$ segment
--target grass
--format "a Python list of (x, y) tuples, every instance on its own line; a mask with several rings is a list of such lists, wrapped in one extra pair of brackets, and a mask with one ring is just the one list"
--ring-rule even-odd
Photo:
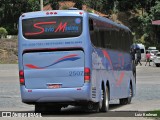
[(156, 110), (152, 111), (148, 111), (144, 114), (146, 114), (146, 117), (153, 118), (156, 120), (159, 120), (160, 118), (160, 110)]

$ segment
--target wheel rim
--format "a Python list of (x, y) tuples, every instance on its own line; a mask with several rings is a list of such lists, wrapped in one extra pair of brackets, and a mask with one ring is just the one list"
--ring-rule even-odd
[(131, 98), (133, 93), (132, 92), (132, 88), (130, 84), (130, 93), (129, 97)]
[(132, 88), (130, 84), (130, 92), (128, 100), (129, 105), (131, 102), (132, 96), (133, 92), (132, 94)]
[(99, 106), (100, 104), (100, 108), (102, 108), (102, 106), (104, 98), (104, 92), (105, 91), (101, 90), (101, 100)]

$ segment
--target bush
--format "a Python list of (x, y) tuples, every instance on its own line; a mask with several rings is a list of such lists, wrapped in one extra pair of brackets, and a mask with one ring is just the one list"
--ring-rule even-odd
[(70, 8), (68, 6), (64, 5), (63, 7), (62, 5), (62, 10), (68, 10)]
[(2, 27), (0, 27), (0, 38), (5, 38), (6, 37), (8, 33), (6, 29)]
[(94, 13), (92, 10), (88, 9), (87, 8), (87, 12), (92, 13)]

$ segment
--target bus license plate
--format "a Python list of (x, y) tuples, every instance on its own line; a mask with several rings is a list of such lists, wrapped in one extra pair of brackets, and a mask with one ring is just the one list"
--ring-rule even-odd
[(61, 84), (48, 84), (48, 88), (50, 89), (54, 89), (61, 88)]

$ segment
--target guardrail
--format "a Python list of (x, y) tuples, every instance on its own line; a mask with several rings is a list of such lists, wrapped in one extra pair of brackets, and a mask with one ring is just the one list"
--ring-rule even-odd
[(7, 35), (7, 39), (17, 39), (19, 37), (16, 35)]

